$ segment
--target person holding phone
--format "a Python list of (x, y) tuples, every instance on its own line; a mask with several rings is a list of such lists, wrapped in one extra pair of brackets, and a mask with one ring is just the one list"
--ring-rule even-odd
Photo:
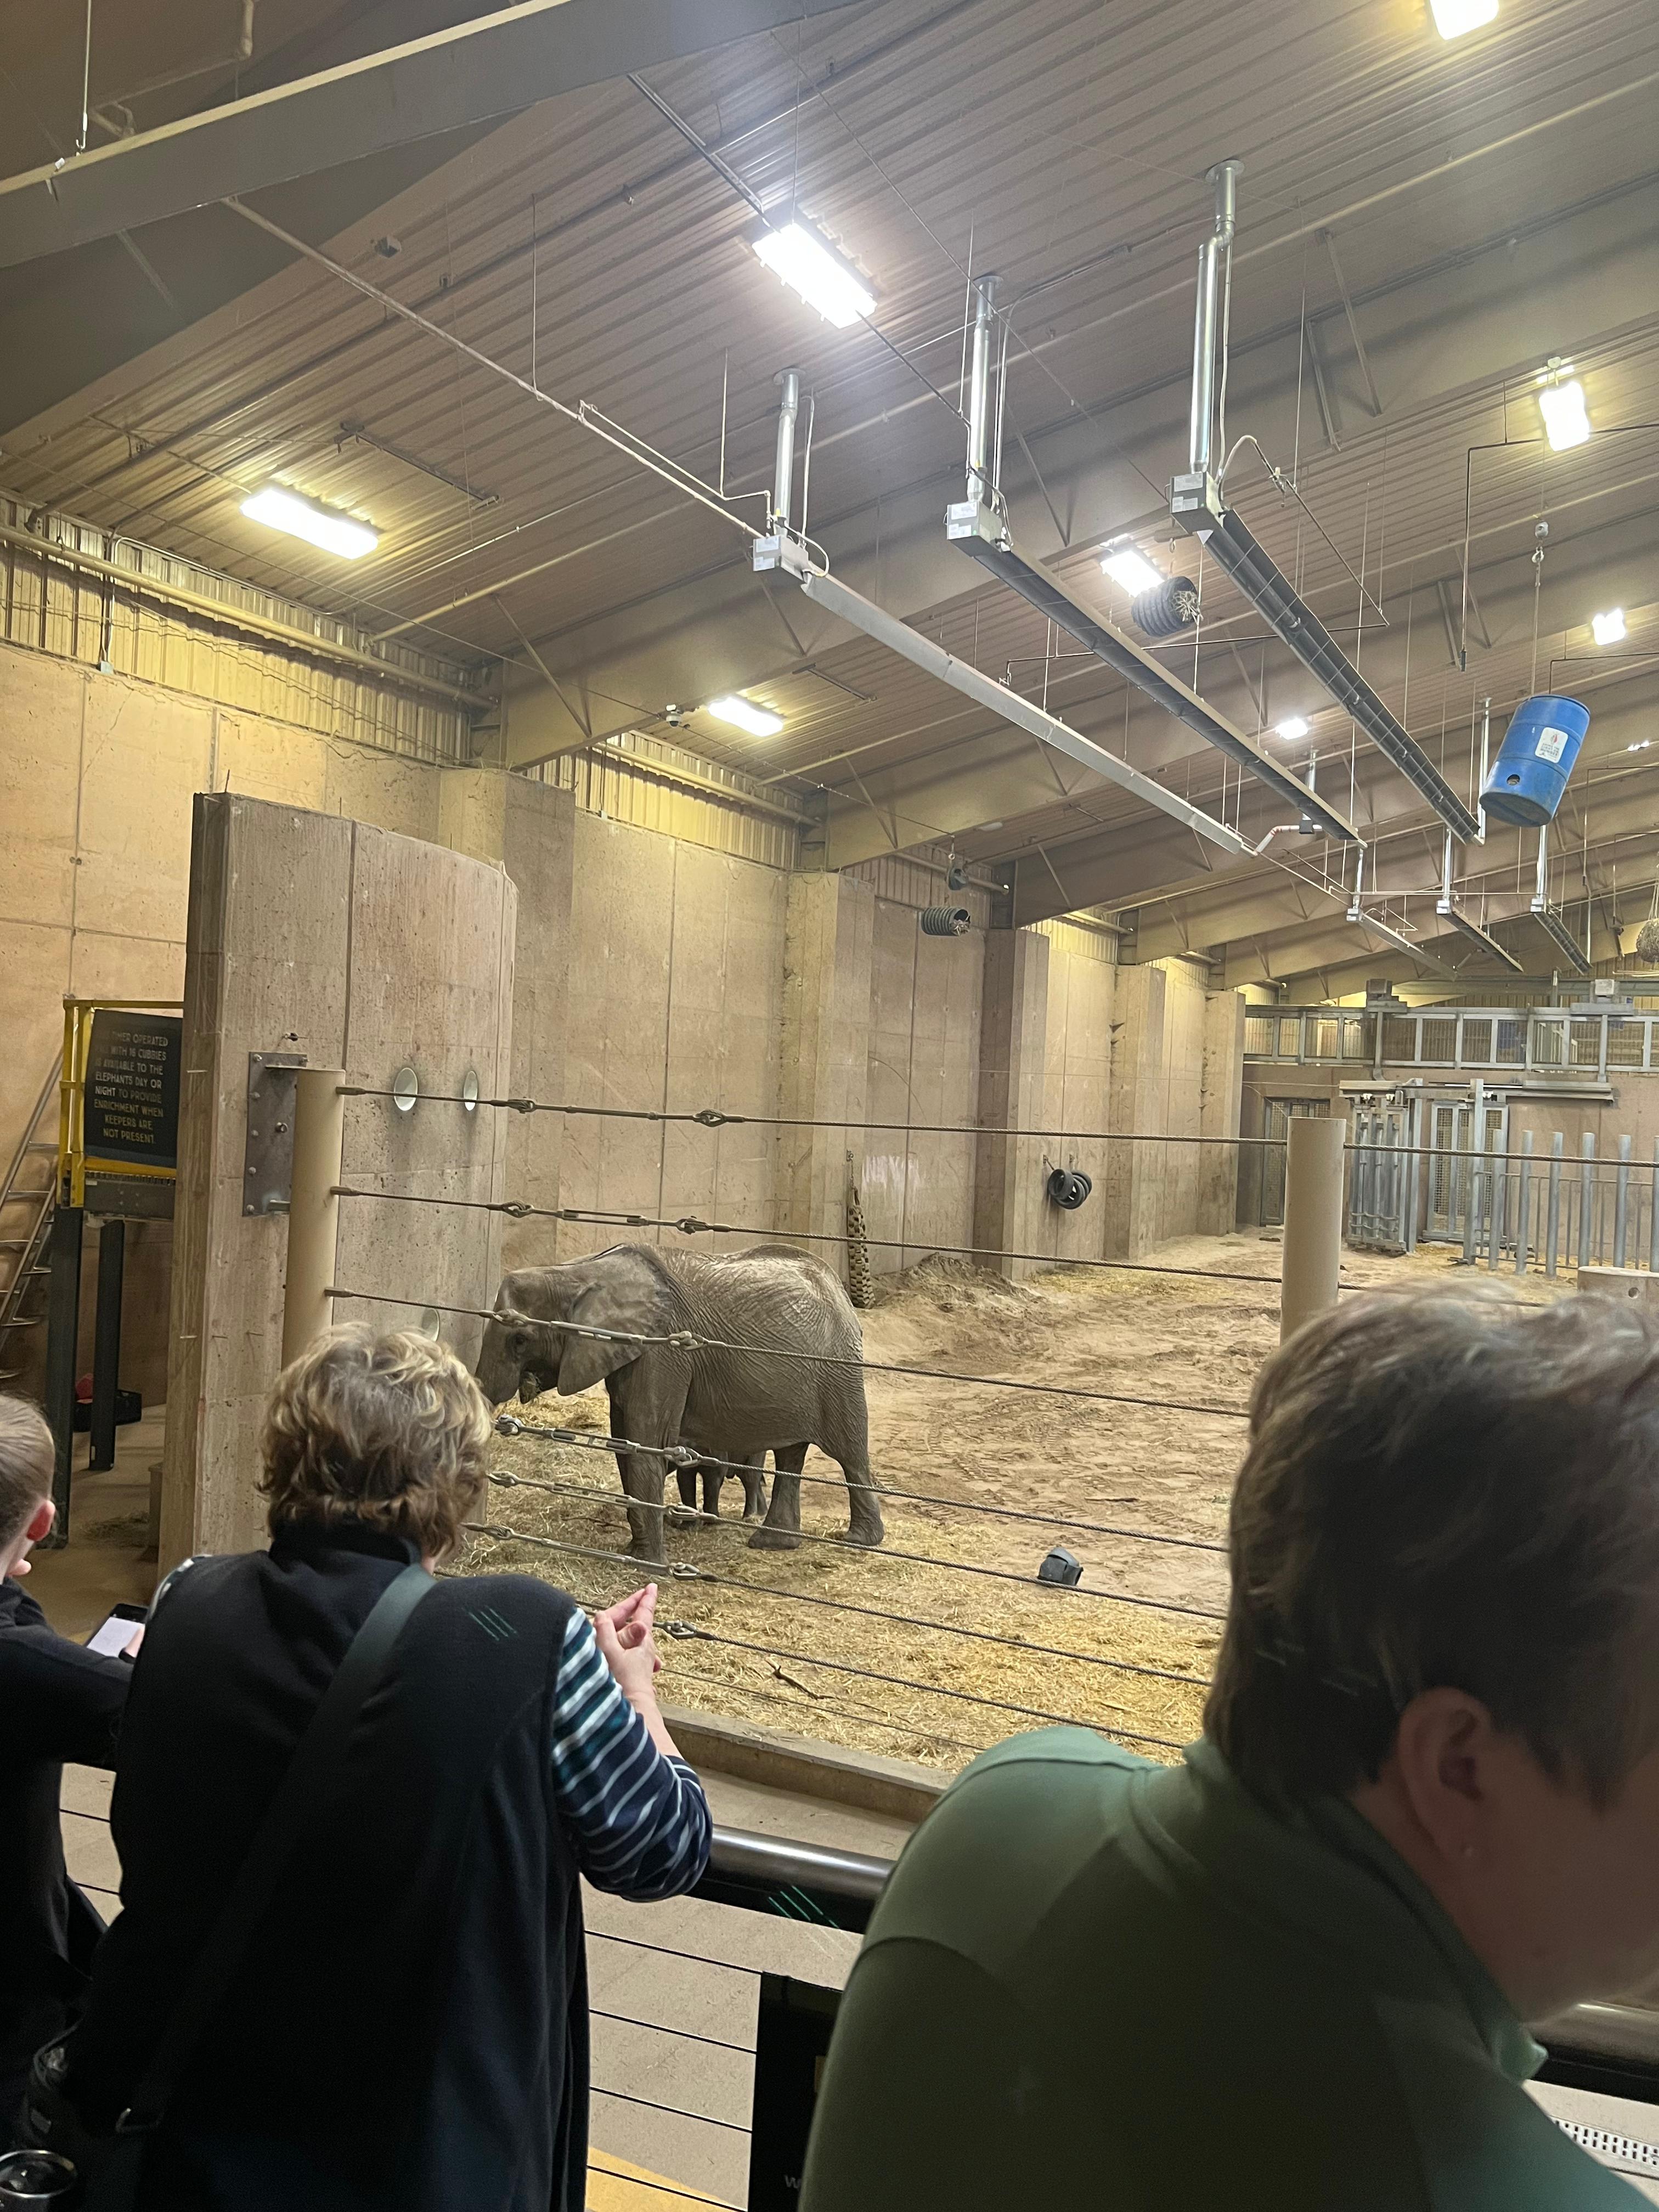
[[(63, 2055), (62, 2090), (74, 2123), (104, 2142), (124, 2114), (146, 2146), (133, 2199), (144, 2212), (563, 2212), (586, 2204), (588, 2026), (580, 1882), (641, 1902), (682, 1894), (701, 1878), (711, 1845), (710, 1814), (699, 1780), (676, 1751), (655, 1698), (654, 1585), (589, 1617), (569, 1595), (528, 1575), (447, 1573), (484, 1495), (492, 1414), (463, 1361), (430, 1337), (356, 1327), (320, 1338), (277, 1378), (262, 1438), (270, 1550), (186, 1562), (157, 1592), (125, 1729), (111, 1822), (123, 1866), (122, 1912), (100, 1948), (88, 2006)], [(401, 1582), (428, 1585), (394, 1633), (325, 1787), (283, 1797), (357, 1643)], [(264, 1842), (274, 1874), (245, 1920), (231, 1908)], [(279, 1850), (267, 1843), (282, 1802), (301, 1808)]]
[[(38, 1409), (21, 1399), (0, 1395), (0, 2149), (11, 2141), (12, 2123), (34, 2049), (72, 2020), (84, 1996), (92, 1951), (104, 1928), (99, 1915), (66, 1873), (58, 1813), (64, 1762), (112, 1768), (131, 1671), (121, 1656), (101, 1656), (55, 1633), (40, 1607), (20, 1585), (29, 1571), (29, 1553), (52, 1528), (53, 1439)], [(135, 1653), (143, 1633), (142, 1625), (129, 1631), (126, 1650)]]

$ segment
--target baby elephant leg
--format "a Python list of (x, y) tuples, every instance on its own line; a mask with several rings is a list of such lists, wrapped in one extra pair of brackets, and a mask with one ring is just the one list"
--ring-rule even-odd
[(696, 1526), (698, 1472), (696, 1462), (689, 1459), (675, 1467), (675, 1474), (681, 1504), (666, 1515), (667, 1525), (678, 1528)]
[(766, 1453), (763, 1451), (750, 1457), (745, 1464), (742, 1480), (744, 1495), (744, 1520), (757, 1522), (764, 1516), (767, 1506), (767, 1486), (765, 1476)]
[(705, 1516), (714, 1517), (719, 1514), (720, 1496), (725, 1479), (724, 1469), (712, 1462), (705, 1462), (702, 1473), (702, 1512)]

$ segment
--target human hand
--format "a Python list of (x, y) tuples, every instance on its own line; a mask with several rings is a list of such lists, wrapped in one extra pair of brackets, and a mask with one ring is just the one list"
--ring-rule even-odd
[(662, 1666), (653, 1633), (659, 1587), (653, 1583), (624, 1598), (611, 1607), (596, 1613), (593, 1618), (594, 1634), (610, 1671), (630, 1703), (654, 1702), (653, 1677)]

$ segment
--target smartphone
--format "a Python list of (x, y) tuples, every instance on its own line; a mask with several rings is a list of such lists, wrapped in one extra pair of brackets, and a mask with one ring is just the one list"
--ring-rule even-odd
[(87, 1639), (85, 1648), (105, 1656), (118, 1656), (131, 1640), (136, 1627), (143, 1624), (147, 1617), (147, 1607), (141, 1605), (122, 1603), (115, 1606), (94, 1634)]

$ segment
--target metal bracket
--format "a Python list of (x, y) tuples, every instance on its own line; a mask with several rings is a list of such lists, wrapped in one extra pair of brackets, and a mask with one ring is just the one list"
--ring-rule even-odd
[(245, 1217), (288, 1212), (292, 1184), (296, 1070), (307, 1064), (307, 1054), (283, 1052), (250, 1053), (248, 1056), (247, 1103), (242, 1212)]

